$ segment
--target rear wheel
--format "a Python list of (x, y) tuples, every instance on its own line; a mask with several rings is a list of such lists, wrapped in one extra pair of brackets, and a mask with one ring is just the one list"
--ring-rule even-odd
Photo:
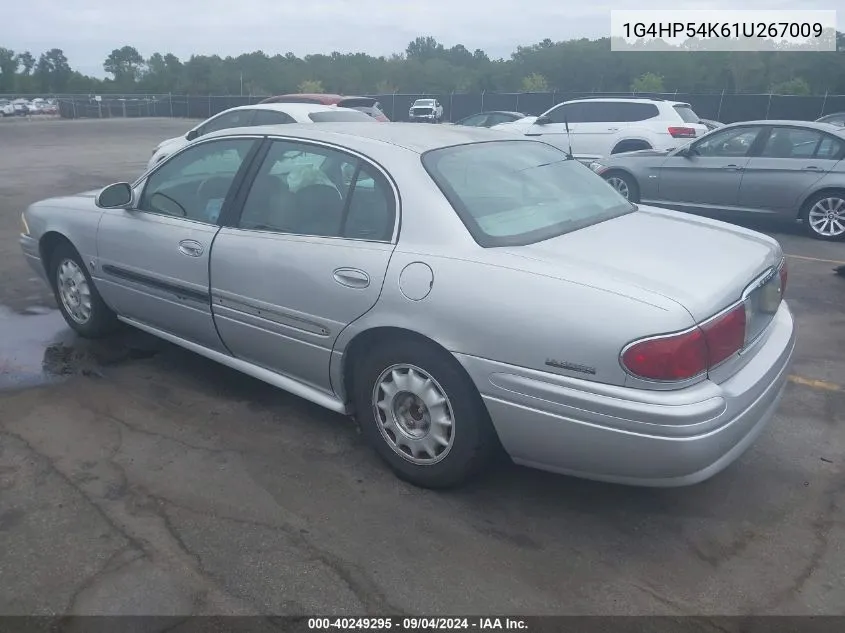
[(815, 239), (834, 241), (845, 240), (845, 191), (835, 191), (833, 192), (822, 192), (812, 197), (805, 203), (802, 213), (802, 217), (808, 234)]
[(498, 445), (493, 427), (486, 409), (474, 385), (461, 366), (448, 353), (422, 341), (404, 338), (372, 348), (355, 366), (353, 378), (353, 395), (356, 414), (362, 433), (379, 455), (401, 479), (424, 488), (448, 488), (462, 484), (481, 472), (493, 456)]
[(62, 243), (56, 247), (50, 259), (49, 274), (55, 297), (61, 312), (68, 325), (84, 338), (100, 338), (114, 331), (118, 323), (115, 313), (104, 303), (78, 253), (69, 243)]

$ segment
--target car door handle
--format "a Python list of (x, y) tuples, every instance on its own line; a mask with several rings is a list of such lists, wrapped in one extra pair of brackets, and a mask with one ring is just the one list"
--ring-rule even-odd
[(803, 170), (808, 171), (823, 171), (822, 168), (815, 166), (807, 166), (803, 168)]
[(334, 271), (333, 276), (336, 282), (344, 286), (352, 288), (367, 288), (370, 284), (370, 278), (368, 274), (362, 270), (351, 268), (339, 268)]
[(743, 171), (744, 168), (740, 166), (733, 164), (724, 167), (724, 169), (734, 171)]
[(179, 251), (186, 256), (197, 257), (201, 256), (204, 251), (203, 245), (194, 240), (182, 240), (179, 244)]

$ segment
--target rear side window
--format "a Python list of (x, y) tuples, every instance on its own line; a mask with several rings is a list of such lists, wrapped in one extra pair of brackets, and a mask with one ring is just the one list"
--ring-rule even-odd
[(423, 165), (454, 208), (477, 243), (484, 247), (513, 246), (539, 242), (634, 211), (634, 207), (600, 177), (556, 147), (538, 141), (494, 141), (442, 148), (425, 153), (422, 158)]
[(309, 117), (314, 123), (325, 122), (350, 122), (373, 121), (372, 117), (362, 112), (361, 111), (322, 111), (309, 113)]
[(689, 105), (675, 105), (674, 108), (683, 121), (687, 123), (697, 123), (701, 120), (696, 113), (692, 109)]
[(620, 103), (612, 105), (618, 106), (619, 118), (610, 119), (611, 121), (630, 122), (644, 121), (655, 117), (659, 115), (659, 110), (656, 105), (649, 103)]
[(285, 112), (269, 110), (257, 109), (254, 117), (252, 121), (252, 126), (272, 125), (281, 124), (296, 123), (295, 119), (286, 113)]

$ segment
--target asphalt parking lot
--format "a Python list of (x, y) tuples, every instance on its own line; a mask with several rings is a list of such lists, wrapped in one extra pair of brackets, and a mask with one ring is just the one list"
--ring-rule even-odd
[(90, 189), (137, 176), (158, 141), (185, 132), (193, 123), (182, 120), (113, 119), (69, 121), (8, 121), (0, 129), (0, 614), (330, 614), (374, 613), (481, 614), (845, 614), (845, 279), (831, 273), (836, 262), (845, 263), (845, 244), (821, 243), (777, 229), (791, 266), (787, 295), (801, 328), (793, 376), (775, 420), (754, 446), (725, 472), (696, 487), (669, 490), (637, 489), (582, 481), (505, 465), (466, 489), (448, 493), (424, 492), (396, 481), (364, 444), (350, 421), (170, 345), (130, 331), (102, 343), (85, 343), (70, 335), (46, 290), (24, 263), (17, 244), (20, 211), (37, 199)]

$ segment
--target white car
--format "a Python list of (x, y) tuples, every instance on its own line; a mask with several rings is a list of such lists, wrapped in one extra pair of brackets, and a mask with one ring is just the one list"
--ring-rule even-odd
[(430, 98), (416, 99), (409, 110), (409, 121), (424, 121), (436, 123), (442, 119), (443, 115), (443, 107), (436, 99)]
[(5, 117), (10, 116), (14, 116), (15, 112), (15, 109), (12, 103), (7, 100), (0, 100), (0, 116)]
[(268, 103), (231, 108), (211, 117), (181, 136), (165, 140), (155, 148), (147, 165), (148, 170), (166, 157), (183, 147), (195, 139), (212, 132), (237, 127), (299, 123), (342, 122), (376, 122), (373, 118), (363, 112), (353, 109), (307, 103)]
[(629, 98), (590, 98), (567, 101), (555, 106), (532, 121), (528, 118), (513, 122), (500, 124), (491, 128), (541, 137), (548, 142), (572, 153), (576, 158), (584, 162), (590, 162), (611, 154), (647, 149), (666, 150), (676, 148), (709, 131), (688, 103), (653, 99)]

